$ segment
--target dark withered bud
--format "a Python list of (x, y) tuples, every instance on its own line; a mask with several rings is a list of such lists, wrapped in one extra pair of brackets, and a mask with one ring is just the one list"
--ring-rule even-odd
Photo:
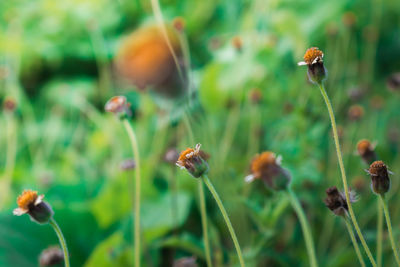
[(13, 214), (17, 216), (20, 216), (24, 214), (29, 214), (32, 221), (34, 221), (40, 224), (44, 224), (48, 223), (54, 214), (53, 210), (49, 204), (43, 201), (44, 195), (38, 195), (36, 191), (29, 190), (25, 190), (17, 199), (18, 208), (14, 209)]
[(370, 166), (368, 170), (369, 175), (370, 173), (371, 179), (371, 189), (372, 189), (374, 193), (382, 195), (389, 191), (390, 187), (390, 183), (389, 174), (387, 167), (384, 163), (383, 161), (374, 161)]
[(391, 75), (391, 76), (387, 78), (386, 83), (387, 86), (390, 90), (395, 91), (399, 91), (400, 89), (400, 72), (398, 72)]
[(304, 61), (298, 63), (298, 65), (307, 65), (308, 67), (308, 72), (307, 72), (310, 82), (317, 84), (321, 84), (327, 77), (327, 72), (324, 66), (323, 61), (323, 56), (324, 56), (323, 52), (316, 47), (308, 48), (304, 56)]
[(126, 97), (124, 96), (115, 96), (110, 99), (110, 101), (109, 99), (105, 105), (105, 110), (106, 112), (110, 112), (122, 119), (131, 116), (130, 104), (127, 101)]
[(186, 257), (174, 261), (173, 267), (198, 267), (198, 264), (196, 262), (196, 258), (194, 257)]
[(126, 171), (134, 169), (136, 166), (136, 161), (135, 163), (134, 159), (125, 159), (122, 163), (121, 161), (120, 168), (121, 170)]
[[(325, 200), (324, 199), (325, 204), (335, 215), (340, 216), (346, 216), (348, 211), (348, 206), (346, 201), (346, 197), (344, 193), (344, 192), (339, 191), (336, 186), (335, 186), (328, 188), (326, 191), (327, 196)], [(349, 192), (350, 202), (354, 202), (356, 201), (355, 196), (355, 194), (351, 191)]]
[(291, 181), (291, 176), (289, 172), (281, 166), (281, 157), (276, 157), (275, 153), (267, 151), (255, 156), (251, 163), (251, 174), (245, 177), (245, 182), (251, 182), (256, 179), (261, 179), (267, 187), (273, 190), (285, 190), (288, 188)]
[(39, 262), (40, 266), (45, 267), (50, 266), (54, 266), (59, 265), (63, 263), (64, 259), (63, 251), (57, 246), (52, 246), (42, 251), (39, 258)]
[(349, 119), (353, 121), (357, 121), (361, 119), (364, 115), (364, 108), (362, 106), (358, 105), (353, 105), (349, 108), (348, 115)]
[(360, 156), (366, 164), (370, 164), (375, 161), (377, 160), (377, 156), (375, 152), (375, 148), (374, 145), (372, 145), (370, 141), (366, 139), (361, 139), (357, 144), (357, 151)]
[(202, 153), (205, 153), (200, 151), (200, 144), (197, 144), (195, 148), (194, 149), (190, 148), (185, 149), (187, 150), (182, 151), (176, 163), (176, 165), (182, 169), (186, 169), (193, 177), (198, 178), (205, 174), (207, 174), (209, 169), (208, 165), (206, 161), (202, 156)]

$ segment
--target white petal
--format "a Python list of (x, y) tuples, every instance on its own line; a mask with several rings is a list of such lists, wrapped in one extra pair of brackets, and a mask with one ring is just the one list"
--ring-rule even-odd
[(281, 155), (278, 155), (276, 159), (276, 163), (279, 165), (281, 165), (281, 163), (283, 159)]
[(28, 211), (29, 210), (25, 210), (20, 208), (17, 208), (13, 210), (13, 214), (17, 216), (20, 216), (27, 213)]
[(196, 143), (195, 152), (198, 153), (199, 153), (201, 145), (199, 142), (197, 145)]
[(246, 183), (250, 183), (255, 179), (254, 175), (250, 174), (251, 175), (247, 175), (244, 179), (244, 180)]
[(299, 66), (307, 65), (307, 63), (303, 61), (299, 62), (296, 64)]
[(34, 205), (36, 206), (37, 205), (41, 203), (44, 197), (44, 195), (39, 195), (35, 201)]

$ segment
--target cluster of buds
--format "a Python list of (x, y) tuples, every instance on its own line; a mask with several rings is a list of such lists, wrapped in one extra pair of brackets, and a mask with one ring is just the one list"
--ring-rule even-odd
[[(325, 204), (335, 215), (340, 216), (346, 216), (348, 212), (348, 206), (346, 201), (346, 197), (344, 193), (344, 192), (339, 191), (336, 186), (335, 186), (328, 188), (326, 191), (327, 196), (325, 200)], [(352, 190), (349, 193), (349, 198), (351, 203), (355, 202), (356, 200), (355, 194)]]
[(109, 99), (105, 105), (105, 110), (106, 112), (110, 112), (114, 114), (121, 119), (128, 117), (130, 117), (132, 114), (130, 107), (130, 102), (129, 104), (125, 96), (114, 96), (110, 100)]
[(383, 195), (389, 191), (391, 182), (390, 183), (389, 173), (390, 173), (387, 168), (387, 167), (383, 161), (374, 161), (370, 166), (368, 170), (367, 171), (371, 178), (371, 188), (374, 193), (381, 195)]
[(371, 142), (370, 141), (366, 139), (361, 139), (357, 144), (357, 152), (359, 155), (363, 160), (368, 165), (377, 160), (377, 156), (375, 152), (375, 145), (371, 144)]
[(289, 172), (281, 166), (281, 156), (276, 157), (275, 153), (267, 151), (255, 156), (251, 163), (250, 170), (251, 168), (251, 174), (245, 177), (245, 182), (251, 182), (256, 179), (261, 179), (268, 188), (275, 190), (283, 190), (287, 189), (289, 185), (291, 180), (291, 176)]
[(176, 165), (182, 169), (186, 169), (193, 177), (198, 178), (208, 173), (209, 168), (205, 158), (207, 157), (205, 153), (200, 150), (200, 144), (197, 144), (194, 149), (192, 148), (187, 148), (186, 150), (182, 151), (176, 163)]
[(303, 65), (307, 65), (308, 67), (308, 72), (307, 72), (310, 82), (317, 84), (321, 84), (326, 78), (327, 76), (327, 72), (324, 66), (323, 61), (323, 56), (324, 56), (323, 52), (316, 47), (312, 47), (308, 49), (307, 50), (304, 56), (304, 61), (299, 62), (298, 64), (299, 66)]
[(13, 214), (17, 216), (20, 216), (24, 214), (29, 214), (31, 220), (40, 224), (44, 224), (48, 223), (52, 218), (54, 214), (53, 210), (49, 204), (43, 201), (45, 195), (38, 195), (37, 191), (28, 190), (24, 190), (23, 192), (17, 199), (18, 208), (14, 209)]

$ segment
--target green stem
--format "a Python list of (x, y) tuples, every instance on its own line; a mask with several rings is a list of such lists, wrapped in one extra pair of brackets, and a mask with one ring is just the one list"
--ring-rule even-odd
[(356, 253), (362, 267), (364, 267), (366, 266), (360, 251), (356, 238), (353, 231), (351, 223), (349, 222), (347, 218), (344, 218), (345, 223), (347, 228)]
[(377, 201), (377, 218), (377, 249), (376, 247), (377, 255), (377, 266), (380, 267), (382, 266), (382, 253), (383, 235), (383, 211), (380, 205), (379, 201)]
[(201, 221), (202, 221), (203, 235), (205, 250), (206, 262), (208, 267), (212, 266), (211, 256), (209, 244), (208, 229), (207, 221), (206, 204), (203, 182), (200, 179), (198, 182), (198, 186), (200, 201)]
[(123, 119), (123, 123), (129, 137), (134, 155), (134, 159), (136, 164), (135, 171), (135, 205), (134, 216), (135, 220), (134, 227), (134, 247), (135, 263), (135, 267), (140, 267), (140, 200), (141, 200), (140, 196), (141, 190), (140, 191), (141, 186), (140, 161), (140, 156), (139, 152), (137, 139), (134, 131), (131, 125), (127, 119)]
[(66, 242), (62, 232), (60, 228), (56, 222), (52, 217), (51, 219), (49, 222), (49, 223), (53, 228), (57, 235), (64, 254), (64, 259), (65, 267), (70, 267), (70, 264), (68, 250)]
[(398, 266), (400, 266), (400, 258), (398, 253), (398, 249), (395, 241), (394, 238), (391, 222), (390, 216), (387, 204), (385, 200), (384, 201), (384, 196), (380, 195), (379, 194), (379, 199), (381, 204), (383, 208), (384, 213), (387, 225), (389, 236), (391, 243), (393, 252)]
[(363, 236), (355, 216), (350, 199), (348, 185), (344, 166), (342, 156), (338, 135), (335, 117), (331, 103), (329, 98), (322, 83), (318, 84), (318, 85), (327, 107), (331, 122), (333, 132), (336, 151), (342, 178), (343, 185), (344, 189), (350, 217), (355, 229), (364, 249), (367, 254), (370, 261), (373, 267), (376, 267), (376, 263), (368, 246)]
[(207, 175), (202, 175), (202, 179), (206, 185), (213, 196), (221, 212), (229, 231), (235, 247), (239, 260), (241, 267), (245, 266), (240, 246), (238, 241), (234, 230), (230, 220), (221, 200), (213, 185), (212, 184)]
[(316, 267), (318, 266), (314, 247), (313, 240), (310, 228), (303, 209), (300, 204), (298, 199), (293, 191), (289, 188), (288, 191), (288, 195), (290, 199), (292, 206), (294, 209), (297, 215), (300, 222), (305, 241), (309, 259), (311, 267)]

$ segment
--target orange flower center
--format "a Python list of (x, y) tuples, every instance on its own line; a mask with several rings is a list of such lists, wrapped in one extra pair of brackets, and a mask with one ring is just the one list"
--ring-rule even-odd
[(183, 163), (186, 162), (187, 158), (188, 159), (187, 155), (191, 153), (194, 153), (195, 152), (194, 149), (190, 148), (185, 149), (187, 150), (182, 151), (178, 159), (178, 161), (183, 162)]
[(383, 171), (387, 170), (387, 168), (383, 161), (376, 161), (374, 162), (370, 165), (369, 172), (374, 175), (377, 175)]
[(17, 198), (17, 203), (19, 208), (26, 210), (28, 210), (30, 205), (34, 203), (36, 200), (38, 196), (37, 191), (28, 190), (24, 190), (22, 194)]
[(277, 165), (276, 160), (275, 154), (272, 152), (267, 151), (262, 153), (254, 158), (251, 164), (251, 170), (253, 174), (254, 175), (258, 178), (257, 176), (261, 176), (260, 175), (271, 167)]
[(367, 152), (368, 150), (372, 150), (370, 141), (369, 141), (365, 139), (361, 140), (360, 140), (357, 145), (357, 149), (359, 153), (359, 154), (363, 154)]
[(317, 58), (322, 59), (323, 55), (323, 52), (316, 47), (308, 48), (304, 56), (304, 62), (309, 65), (313, 64), (313, 63)]

